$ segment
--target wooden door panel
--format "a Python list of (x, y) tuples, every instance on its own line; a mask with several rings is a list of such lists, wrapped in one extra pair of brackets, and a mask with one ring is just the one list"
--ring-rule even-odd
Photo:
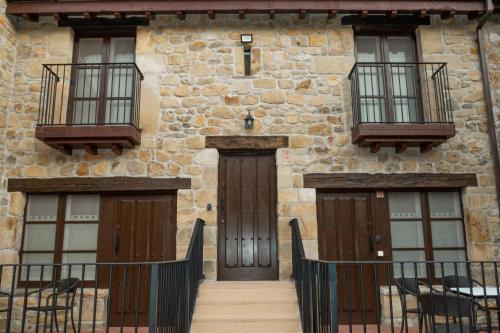
[(244, 154), (221, 155), (219, 169), (219, 213), (218, 278), (222, 280), (278, 279), (276, 244), (277, 240), (276, 233), (276, 167), (274, 155)]
[[(318, 193), (317, 199), (318, 209), (318, 224), (320, 259), (336, 261), (362, 261), (375, 260), (375, 252), (371, 245), (374, 229), (374, 216), (372, 206), (373, 195), (366, 193)], [(377, 323), (376, 306), (376, 286), (373, 276), (374, 272), (372, 266), (353, 263), (351, 264), (337, 264), (338, 288), (339, 320), (341, 324)]]
[[(165, 195), (121, 196), (102, 196), (102, 209), (106, 209), (102, 219), (100, 228), (103, 232), (99, 235), (100, 260), (124, 263), (131, 262), (149, 262), (175, 259), (176, 219), (176, 194), (171, 194)], [(150, 265), (117, 265), (113, 267), (110, 297), (111, 306), (110, 321), (111, 326), (130, 326), (134, 326), (137, 319), (139, 326), (147, 326), (149, 297)], [(107, 282), (109, 271), (107, 269), (101, 281), (105, 278)]]

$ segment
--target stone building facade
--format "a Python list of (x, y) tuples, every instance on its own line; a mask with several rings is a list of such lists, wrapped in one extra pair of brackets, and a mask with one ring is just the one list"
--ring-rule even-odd
[[(284, 135), (289, 137), (289, 147), (277, 149), (278, 231), (280, 279), (289, 279), (291, 266), (291, 246), (289, 220), (299, 218), (308, 257), (318, 257), (316, 191), (303, 185), (303, 173), (457, 173), (472, 172), (477, 175), (478, 185), (462, 191), (468, 251), (470, 260), (497, 260), (500, 255), (500, 224), (487, 131), (486, 114), (475, 30), (477, 21), (460, 16), (446, 20), (432, 16), (431, 25), (418, 28), (416, 34), (422, 61), (447, 61), (454, 120), (457, 135), (425, 154), (412, 147), (400, 154), (385, 148), (376, 153), (351, 143), (352, 115), (348, 74), (356, 61), (353, 26), (341, 24), (340, 17), (326, 22), (324, 15), (310, 14), (303, 20), (294, 15), (278, 15), (271, 22), (265, 14), (247, 15), (243, 21), (233, 14), (218, 14), (214, 21), (203, 15), (190, 15), (184, 22), (171, 15), (159, 15), (147, 26), (138, 27), (136, 38), (136, 62), (143, 73), (141, 112), (142, 144), (118, 156), (109, 150), (100, 150), (96, 156), (79, 149), (68, 156), (35, 139), (34, 134), (38, 109), (42, 63), (71, 63), (74, 38), (72, 28), (59, 28), (55, 19), (44, 17), (37, 23), (5, 17), (3, 0), (0, 6), (0, 77), (0, 126), (1, 132), (0, 257), (1, 263), (16, 263), (21, 242), (25, 197), (20, 192), (6, 193), (7, 178), (138, 176), (160, 178), (185, 177), (192, 180), (192, 189), (177, 191), (177, 258), (184, 257), (196, 217), (207, 221), (205, 236), (205, 270), (208, 278), (215, 279), (217, 254), (217, 194), (219, 153), (213, 148), (205, 148), (205, 136), (237, 136)], [(490, 68), (495, 98), (498, 99), (498, 54), (500, 25), (496, 18), (487, 24)], [(252, 33), (252, 76), (244, 76), (243, 51), (240, 41), (240, 33)], [(242, 122), (249, 110), (255, 118), (254, 130), (246, 130)], [(206, 209), (208, 202), (215, 206), (210, 212)]]

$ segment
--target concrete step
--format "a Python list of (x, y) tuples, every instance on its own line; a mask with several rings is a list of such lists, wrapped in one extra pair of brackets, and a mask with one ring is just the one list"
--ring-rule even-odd
[(190, 331), (192, 333), (269, 333), (302, 333), (302, 330), (300, 320), (284, 319), (278, 319), (274, 318), (271, 320), (263, 320), (265, 319), (258, 320), (254, 319), (248, 320), (221, 320), (199, 321), (193, 322)]
[(294, 284), (288, 281), (258, 281), (238, 282), (232, 281), (228, 282), (203, 282), (200, 287), (191, 329), (191, 333), (297, 333), (301, 332), (300, 316)]

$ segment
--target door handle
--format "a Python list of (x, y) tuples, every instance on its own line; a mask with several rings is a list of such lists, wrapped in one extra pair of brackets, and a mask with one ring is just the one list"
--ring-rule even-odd
[(117, 229), (115, 236), (114, 243), (114, 248), (115, 256), (119, 256), (120, 244), (120, 229)]
[(224, 224), (225, 222), (225, 196), (221, 196), (220, 202), (219, 204), (221, 220), (221, 224)]

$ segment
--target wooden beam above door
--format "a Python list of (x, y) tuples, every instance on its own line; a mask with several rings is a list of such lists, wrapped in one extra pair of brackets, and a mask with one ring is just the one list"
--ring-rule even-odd
[(71, 178), (12, 178), (8, 179), (8, 192), (14, 192), (37, 193), (52, 193), (75, 192), (132, 192), (156, 192), (169, 191), (181, 189), (191, 189), (191, 178), (159, 178), (137, 177), (84, 177), (80, 178), (76, 177)]
[(267, 150), (282, 148), (288, 148), (289, 144), (288, 136), (206, 136), (205, 148), (214, 148), (224, 150), (242, 150), (246, 149)]
[(394, 174), (384, 174), (378, 173), (374, 174), (362, 173), (312, 173), (310, 174), (304, 174), (304, 187), (309, 188), (338, 189), (361, 189), (365, 190), (370, 189), (383, 189), (424, 188), (428, 189), (447, 188), (455, 188), (474, 187), (478, 186), (476, 174), (472, 173), (416, 173)]

